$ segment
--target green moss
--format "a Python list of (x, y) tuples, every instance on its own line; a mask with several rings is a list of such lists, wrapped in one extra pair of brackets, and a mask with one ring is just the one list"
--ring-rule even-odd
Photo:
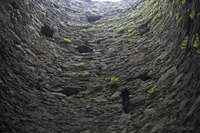
[(108, 83), (109, 82), (110, 85), (116, 85), (120, 83), (120, 79), (118, 77), (112, 76), (113, 77), (108, 77), (105, 79)]
[(41, 15), (44, 17), (47, 17), (47, 11), (43, 11), (42, 13), (41, 11)]
[(58, 52), (54, 49), (53, 52), (53, 54), (56, 59), (59, 58), (60, 58), (60, 56)]
[(200, 50), (199, 48), (196, 52), (196, 53), (200, 55)]
[(129, 30), (128, 28), (128, 33), (132, 33), (136, 28), (136, 26), (131, 27)]
[(157, 14), (158, 19), (159, 18), (162, 17), (163, 14), (161, 10), (159, 10)]
[(165, 61), (162, 59), (161, 58), (159, 55), (156, 59), (156, 61), (158, 61), (161, 65), (165, 65)]
[(185, 50), (189, 42), (189, 36), (185, 36), (185, 37), (181, 45), (181, 49), (183, 50), (184, 48)]
[(118, 33), (124, 33), (125, 29), (124, 27), (120, 27), (118, 30)]
[(196, 49), (196, 53), (199, 54), (200, 54), (200, 38), (198, 33), (196, 33), (195, 36), (194, 42), (194, 46)]
[(66, 26), (65, 22), (61, 21), (60, 21), (59, 25), (64, 28), (66, 27)]
[(66, 43), (71, 43), (72, 41), (68, 38), (64, 38), (63, 42), (64, 41)]
[(152, 4), (158, 1), (156, 0), (151, 0), (150, 3)]
[(195, 10), (192, 10), (189, 15), (190, 18), (193, 19), (195, 18), (196, 14)]
[(61, 56), (57, 53), (54, 53), (55, 58), (59, 58)]
[(156, 59), (156, 61), (162, 61), (162, 60), (159, 55)]
[(180, 14), (178, 13), (176, 13), (176, 20), (178, 24), (181, 20)]
[(130, 16), (131, 20), (133, 20), (134, 18), (134, 20), (140, 17), (141, 15), (142, 17), (141, 13), (134, 11)]
[(198, 32), (195, 36), (194, 43), (194, 47), (198, 49), (200, 49), (200, 38)]
[(82, 29), (82, 32), (87, 32), (87, 29), (83, 28), (85, 29)]
[(182, 0), (181, 2), (182, 4), (186, 4), (186, 0)]
[(96, 89), (100, 89), (102, 87), (100, 83), (97, 83), (92, 87)]
[(132, 40), (131, 38), (135, 35), (133, 33), (129, 33), (128, 36), (128, 38)]
[(170, 10), (170, 17), (174, 16), (173, 15), (173, 10)]
[(81, 62), (77, 64), (74, 64), (74, 66), (76, 66), (78, 68), (84, 68), (85, 66), (85, 62)]
[(151, 87), (147, 92), (147, 95), (152, 95), (154, 94), (158, 91), (158, 87), (156, 86)]
[(136, 26), (132, 27), (128, 30), (128, 38), (131, 39), (134, 35), (134, 31), (136, 28)]
[(91, 73), (88, 71), (83, 71), (78, 74), (80, 78), (81, 77), (87, 77), (91, 76)]

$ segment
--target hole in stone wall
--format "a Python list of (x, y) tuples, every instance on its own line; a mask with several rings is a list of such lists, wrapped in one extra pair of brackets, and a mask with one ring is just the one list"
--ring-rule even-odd
[(100, 20), (102, 16), (87, 16), (87, 18), (88, 22), (92, 23), (93, 22)]
[(130, 112), (131, 106), (130, 99), (129, 94), (130, 96), (129, 90), (125, 89), (124, 88), (121, 92), (122, 102), (124, 113), (126, 113), (126, 114)]

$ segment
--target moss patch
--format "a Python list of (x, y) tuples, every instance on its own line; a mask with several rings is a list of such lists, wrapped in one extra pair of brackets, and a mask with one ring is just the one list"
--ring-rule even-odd
[(88, 71), (83, 71), (78, 74), (80, 78), (81, 77), (87, 77), (91, 76), (91, 73)]
[(66, 26), (65, 22), (61, 21), (60, 21), (59, 25), (64, 28), (66, 27)]
[(62, 40), (66, 43), (72, 43), (72, 42), (69, 38), (65, 38)]
[(185, 50), (189, 42), (189, 36), (185, 36), (185, 37), (181, 45), (181, 49), (183, 50), (184, 48)]
[(192, 10), (189, 15), (190, 19), (194, 19), (196, 15), (196, 14), (195, 10)]
[(111, 77), (107, 77), (105, 80), (111, 85), (116, 85), (120, 83), (120, 79), (118, 77), (112, 76)]
[(74, 66), (76, 66), (78, 68), (84, 68), (85, 66), (85, 62), (81, 62), (77, 64), (74, 64)]
[(156, 86), (151, 87), (147, 92), (147, 95), (152, 95), (154, 94), (158, 91), (158, 87)]
[(194, 42), (194, 46), (196, 49), (196, 53), (199, 54), (200, 54), (200, 38), (198, 33), (196, 33), (195, 36)]

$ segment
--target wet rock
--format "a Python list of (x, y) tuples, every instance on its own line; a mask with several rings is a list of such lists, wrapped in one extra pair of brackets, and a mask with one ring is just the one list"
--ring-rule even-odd
[(53, 38), (54, 30), (49, 26), (45, 24), (45, 25), (41, 27), (41, 33), (46, 36), (52, 38)]

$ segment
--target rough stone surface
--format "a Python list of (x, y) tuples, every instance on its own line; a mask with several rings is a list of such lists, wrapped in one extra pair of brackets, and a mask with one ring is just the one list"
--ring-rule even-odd
[[(200, 73), (200, 42), (198, 38), (200, 34), (200, 0), (194, 0), (178, 1), (172, 0), (125, 0), (121, 2), (96, 2), (89, 0), (0, 0), (0, 97), (0, 133), (7, 133), (126, 133), (200, 133)], [(88, 22), (88, 16), (101, 16), (101, 18), (91, 23)], [(41, 28), (48, 24), (50, 32), (41, 32)], [(64, 38), (71, 43), (63, 43)], [(111, 77), (112, 81), (107, 81), (108, 77)], [(116, 78), (112, 77), (116, 77), (120, 80), (116, 84)], [(79, 47), (84, 45), (84, 49)]]

